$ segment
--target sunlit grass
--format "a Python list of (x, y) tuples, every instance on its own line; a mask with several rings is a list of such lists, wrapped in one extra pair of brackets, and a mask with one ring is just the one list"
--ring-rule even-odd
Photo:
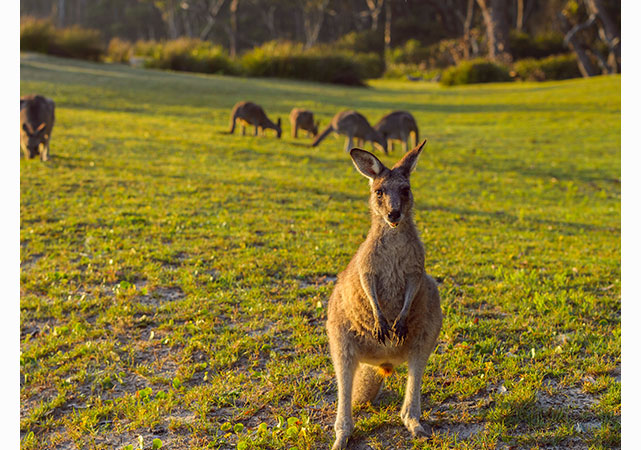
[[(335, 277), (347, 263), (368, 230), (367, 183), (353, 168), (340, 139), (328, 138), (313, 150), (290, 138), (287, 117), (292, 107), (311, 108), (324, 126), (339, 109), (356, 108), (374, 122), (393, 109), (411, 110), (428, 145), (411, 179), (416, 203), (415, 219), (426, 247), (426, 270), (439, 280), (445, 319), (437, 350), (430, 359), (423, 383), (423, 421), (433, 429), (431, 441), (411, 441), (399, 418), (406, 370), (390, 378), (379, 404), (358, 410), (354, 440), (378, 448), (495, 448), (503, 444), (537, 448), (553, 445), (604, 448), (619, 445), (620, 427), (620, 77), (545, 83), (512, 83), (445, 89), (432, 84), (374, 80), (369, 90), (299, 82), (190, 75), (23, 55), (21, 63), (21, 94), (40, 93), (57, 101), (50, 163), (21, 160), (21, 447), (27, 449), (66, 447), (114, 449), (159, 437), (166, 448), (327, 448), (332, 441), (336, 391), (324, 327), (326, 303)], [(286, 124), (282, 139), (228, 135), (230, 109), (239, 99), (261, 103), (270, 118), (281, 117)], [(390, 156), (378, 155), (388, 165), (401, 156), (399, 146)]]

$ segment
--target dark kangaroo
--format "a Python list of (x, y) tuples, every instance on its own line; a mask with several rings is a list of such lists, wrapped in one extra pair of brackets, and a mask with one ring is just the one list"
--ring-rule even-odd
[(393, 141), (398, 140), (402, 142), (403, 151), (407, 152), (409, 148), (409, 138), (412, 133), (414, 137), (414, 147), (418, 146), (419, 133), (417, 124), (412, 114), (406, 111), (394, 111), (383, 117), (374, 127), (383, 137), (388, 143), (388, 150), (393, 150)]
[(236, 121), (240, 121), (243, 137), (245, 134), (245, 126), (255, 126), (254, 136), (257, 136), (260, 128), (261, 134), (264, 135), (264, 129), (272, 129), (276, 131), (278, 139), (282, 135), (281, 120), (279, 117), (276, 123), (272, 122), (266, 115), (262, 107), (252, 102), (239, 102), (233, 107), (231, 115), (230, 134), (233, 134), (236, 126)]
[(363, 141), (370, 141), (379, 145), (387, 155), (387, 142), (377, 130), (373, 129), (365, 117), (361, 114), (352, 110), (348, 110), (337, 113), (332, 119), (327, 128), (321, 133), (316, 138), (310, 146), (315, 147), (332, 132), (335, 132), (346, 136), (345, 149), (346, 153), (352, 147), (355, 139)]
[(314, 122), (313, 112), (304, 109), (294, 108), (291, 112), (289, 117), (290, 119), (292, 138), (297, 138), (299, 129), (307, 131), (310, 134), (315, 137), (318, 133), (319, 122)]
[(42, 161), (47, 161), (49, 154), (49, 144), (55, 119), (55, 104), (52, 99), (39, 95), (28, 95), (20, 98), (20, 142), (25, 158), (31, 159), (39, 155)]
[(390, 170), (371, 153), (355, 148), (350, 153), (353, 162), (358, 171), (369, 179), (370, 193), (371, 227), (366, 238), (344, 271), (340, 273), (328, 303), (327, 333), (338, 386), (338, 401), (335, 425), (336, 438), (332, 450), (344, 449), (353, 430), (352, 405), (373, 400), (381, 389), (384, 375), (390, 374), (395, 366), (408, 362), (408, 376), (404, 400), (400, 413), (403, 422), (413, 437), (428, 435), (420, 423), (421, 408), (420, 403), (421, 380), (429, 356), (435, 347), (442, 322), (440, 299), (436, 283), (424, 270), (424, 248), (412, 217), (413, 197), (410, 187), (409, 177), (416, 164), (424, 143), (408, 152)]

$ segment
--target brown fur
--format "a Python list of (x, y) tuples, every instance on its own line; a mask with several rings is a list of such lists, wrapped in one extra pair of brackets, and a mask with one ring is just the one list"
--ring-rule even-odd
[(403, 151), (407, 152), (409, 148), (409, 138), (412, 133), (414, 136), (414, 146), (418, 146), (419, 133), (415, 118), (408, 111), (395, 111), (383, 117), (374, 127), (383, 137), (388, 143), (388, 150), (393, 150), (393, 141), (398, 140), (402, 142)]
[(379, 145), (387, 155), (387, 142), (377, 130), (373, 129), (365, 117), (361, 114), (352, 110), (340, 112), (334, 116), (327, 128), (318, 136), (311, 145), (313, 147), (317, 146), (323, 139), (333, 132), (347, 136), (345, 147), (346, 153), (353, 146), (355, 138), (361, 141), (370, 141)]
[(266, 115), (262, 107), (252, 102), (239, 102), (233, 107), (231, 115), (230, 134), (234, 133), (236, 122), (240, 120), (242, 131), (242, 135), (245, 136), (245, 126), (254, 126), (255, 128), (254, 136), (257, 136), (260, 128), (261, 132), (261, 135), (264, 135), (264, 129), (272, 129), (276, 131), (278, 139), (282, 135), (281, 120), (279, 117), (276, 123), (272, 122)]
[(435, 281), (424, 272), (424, 249), (412, 217), (413, 199), (409, 183), (409, 174), (413, 170), (425, 142), (408, 153), (391, 169), (387, 169), (372, 153), (353, 148), (350, 154), (357, 169), (370, 180), (370, 206), (372, 221), (368, 235), (344, 271), (339, 274), (336, 285), (328, 303), (327, 333), (338, 386), (338, 402), (335, 426), (336, 438), (333, 449), (344, 449), (353, 429), (352, 404), (373, 400), (380, 389), (384, 373), (390, 372), (394, 366), (408, 362), (408, 380), (401, 414), (404, 424), (414, 437), (427, 435), (420, 423), (420, 392), (422, 375), (428, 358), (435, 346), (442, 322), (440, 299)]
[(304, 109), (294, 108), (291, 112), (289, 118), (290, 118), (292, 138), (297, 138), (299, 129), (307, 131), (309, 136), (310, 134), (315, 137), (318, 133), (318, 128), (319, 122), (314, 122), (313, 112)]
[(49, 154), (49, 144), (55, 119), (55, 102), (49, 98), (39, 95), (28, 95), (20, 98), (20, 142), (25, 158), (33, 158), (39, 154), (41, 161), (47, 161)]

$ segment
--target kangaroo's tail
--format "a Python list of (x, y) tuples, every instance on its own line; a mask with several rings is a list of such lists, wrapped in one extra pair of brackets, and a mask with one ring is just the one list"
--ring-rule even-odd
[(233, 134), (235, 129), (237, 112), (237, 108), (234, 108), (232, 111), (230, 121), (230, 129), (229, 134)]
[(380, 392), (384, 378), (392, 373), (393, 369), (391, 365), (385, 364), (379, 367), (375, 367), (364, 364), (359, 364), (355, 374), (353, 386), (352, 403), (354, 405), (360, 404), (373, 401)]
[(418, 128), (416, 124), (414, 124), (414, 127), (412, 131), (414, 132), (414, 147), (416, 147), (418, 146), (419, 138), (419, 132)]
[(321, 133), (320, 133), (312, 143), (311, 146), (314, 147), (316, 146), (333, 131), (333, 128), (331, 124)]

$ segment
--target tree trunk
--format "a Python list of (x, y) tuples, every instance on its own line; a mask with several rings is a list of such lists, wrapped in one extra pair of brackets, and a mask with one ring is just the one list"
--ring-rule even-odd
[(390, 48), (391, 42), (391, 31), (392, 15), (392, 11), (391, 4), (392, 0), (387, 0), (385, 3), (386, 14), (385, 17), (384, 43), (386, 53)]
[(489, 58), (494, 61), (505, 63), (509, 63), (512, 59), (510, 53), (508, 41), (509, 29), (507, 17), (507, 0), (477, 0), (483, 15), (488, 41), (488, 48)]
[(520, 33), (523, 29), (523, 24), (524, 4), (524, 0), (517, 0), (517, 11), (516, 24), (516, 28)]
[(229, 30), (230, 52), (230, 57), (235, 59), (237, 52), (237, 12), (239, 0), (232, 0), (230, 4), (230, 26)]
[[(576, 54), (578, 63), (579, 69), (583, 77), (590, 77), (598, 74), (597, 73), (576, 34), (581, 30), (591, 26), (596, 18), (593, 14), (586, 22), (577, 25), (571, 28), (566, 34), (563, 42)], [(570, 28), (567, 18), (560, 12), (558, 15), (562, 25), (562, 28), (566, 29)]]
[(619, 73), (621, 62), (621, 39), (619, 26), (612, 20), (600, 0), (585, 0), (586, 5), (590, 13), (596, 16), (598, 20), (599, 34), (600, 38), (608, 45), (609, 49), (608, 66), (610, 69), (610, 73)]
[(322, 0), (320, 1), (307, 1), (303, 11), (303, 22), (305, 34), (305, 48), (310, 48), (316, 44), (323, 22), (325, 14), (325, 10), (330, 0)]
[(475, 0), (467, 0), (467, 4), (466, 15), (464, 23), (464, 33), (463, 37), (464, 43), (464, 59), (470, 59), (470, 31), (473, 18)]
[(366, 0), (370, 15), (371, 19), (371, 30), (375, 32), (378, 28), (379, 17), (382, 11), (384, 0)]

